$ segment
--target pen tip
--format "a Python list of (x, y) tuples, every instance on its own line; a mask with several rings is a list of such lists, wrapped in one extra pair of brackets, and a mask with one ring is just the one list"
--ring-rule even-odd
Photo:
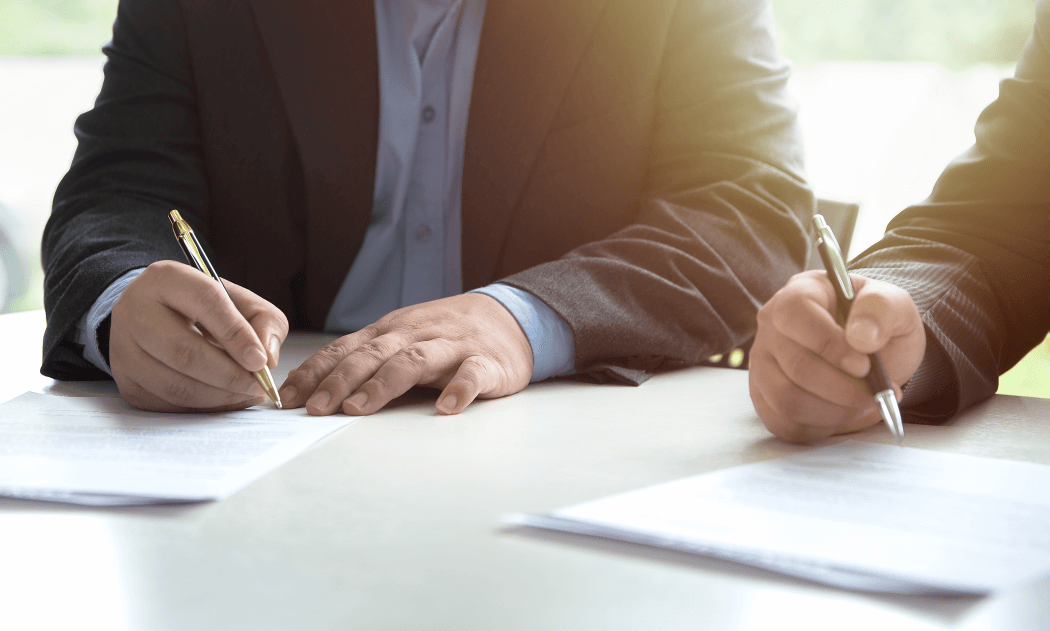
[(880, 409), (882, 418), (897, 442), (898, 446), (903, 447), (904, 429), (900, 409), (893, 390), (886, 390), (876, 394), (875, 399)]
[(279, 399), (275, 401), (276, 408), (279, 409), (283, 409), (283, 407), (281, 402)]

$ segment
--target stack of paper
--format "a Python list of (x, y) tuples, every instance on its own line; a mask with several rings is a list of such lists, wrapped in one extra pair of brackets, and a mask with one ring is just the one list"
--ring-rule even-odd
[(234, 412), (194, 415), (148, 413), (131, 408), (118, 397), (62, 397), (28, 393), (0, 406), (0, 496), (104, 506), (198, 501), (224, 498), (305, 450), (315, 442), (356, 419), (347, 416), (309, 417), (304, 409), (284, 410), (260, 407)]
[(546, 516), (517, 515), (507, 518), (511, 523), (605, 537), (705, 554), (841, 587), (893, 593), (989, 593), (1050, 576), (1050, 472), (1048, 466), (849, 441), (842, 444), (768, 462), (742, 466), (672, 482), (563, 509)]

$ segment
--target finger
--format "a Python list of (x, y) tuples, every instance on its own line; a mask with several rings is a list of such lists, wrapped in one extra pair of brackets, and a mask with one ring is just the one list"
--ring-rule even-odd
[(860, 408), (869, 403), (871, 398), (859, 378), (846, 374), (811, 351), (785, 338), (773, 358), (779, 367), (782, 374), (797, 387), (831, 404), (846, 408)]
[[(159, 304), (156, 308), (142, 310), (127, 317), (148, 320), (151, 326), (145, 326), (141, 323), (133, 323), (127, 329), (131, 339), (142, 351), (158, 362), (183, 375), (218, 389), (244, 396), (257, 396), (265, 394), (251, 374), (231, 359), (225, 351), (211, 344), (182, 317)], [(156, 331), (165, 331), (162, 336)]]
[(758, 388), (751, 386), (751, 396), (755, 409), (763, 423), (770, 432), (782, 439), (801, 444), (812, 442), (835, 434), (834, 428), (813, 427), (794, 422), (789, 419), (783, 419), (777, 411), (772, 407)]
[(438, 411), (444, 414), (459, 414), (480, 395), (490, 391), (498, 380), (497, 371), (490, 360), (480, 356), (472, 356), (463, 361), (453, 378), (444, 389), (436, 404)]
[(198, 412), (240, 409), (265, 402), (265, 397), (233, 393), (201, 383), (166, 366), (142, 351), (131, 362), (134, 370), (124, 372), (122, 378), (116, 380), (123, 399), (143, 410), (173, 412)]
[[(333, 350), (316, 353), (317, 362), (308, 368), (305, 362), (296, 376), (296, 388), (309, 387), (309, 397), (305, 404), (310, 414), (321, 415), (331, 414), (339, 409), (343, 401), (376, 373), (404, 344), (403, 338), (396, 334), (378, 336), (359, 343), (362, 338), (353, 336), (342, 338)], [(325, 370), (327, 364), (340, 357), (332, 368)]]
[(885, 347), (893, 338), (913, 334), (922, 327), (920, 316), (909, 294), (899, 287), (886, 283), (868, 280), (857, 292), (845, 329), (848, 343), (859, 351), (866, 353), (874, 353)]
[(267, 301), (245, 288), (228, 281), (223, 281), (236, 307), (247, 320), (259, 339), (265, 346), (268, 357), (267, 365), (271, 368), (276, 368), (278, 364), (280, 349), (288, 335), (289, 329), (288, 319), (282, 311)]
[(202, 273), (188, 266), (172, 262), (170, 268), (161, 268), (165, 274), (174, 276), (173, 290), (159, 292), (159, 298), (163, 304), (208, 331), (230, 356), (234, 361), (247, 370), (253, 372), (261, 369), (267, 362), (266, 351), (252, 327), (227, 296), (220, 285)]
[(363, 341), (368, 339), (370, 327), (356, 333), (342, 337), (327, 344), (314, 353), (297, 368), (291, 371), (283, 384), (279, 387), (279, 395), (285, 408), (300, 407), (313, 395), (320, 384), (331, 372), (342, 361)]
[(455, 368), (456, 359), (450, 341), (439, 339), (415, 343), (400, 349), (376, 370), (373, 376), (366, 381), (350, 396), (341, 402), (344, 413), (355, 415), (365, 415), (375, 413), (393, 399), (403, 394), (417, 384), (427, 385), (438, 381), (443, 375), (452, 373)]
[(768, 407), (768, 413), (761, 417), (769, 430), (776, 435), (795, 442), (802, 442), (834, 434), (874, 409), (875, 404), (871, 397), (867, 397), (858, 408), (836, 405), (797, 386), (781, 371), (779, 364), (761, 350), (753, 356), (749, 384), (753, 391), (752, 398), (756, 399), (756, 392)]
[(870, 368), (869, 357), (848, 345), (843, 328), (836, 321), (831, 309), (834, 309), (834, 292), (825, 273), (796, 277), (759, 312), (759, 327), (773, 329), (788, 340), (824, 358), (827, 362), (856, 377), (863, 377)]

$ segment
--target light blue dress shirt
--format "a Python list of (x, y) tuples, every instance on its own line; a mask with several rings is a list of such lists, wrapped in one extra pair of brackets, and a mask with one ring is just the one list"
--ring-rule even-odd
[[(379, 140), (372, 217), (361, 247), (326, 317), (325, 330), (332, 332), (351, 332), (367, 326), (394, 309), (461, 293), (461, 198), (464, 149), (474, 70), (485, 9), (485, 0), (375, 0), (380, 80)], [(474, 291), (493, 297), (512, 313), (528, 337), (534, 355), (532, 382), (572, 371), (575, 346), (569, 326), (537, 297), (507, 285), (494, 284)], [(77, 341), (85, 346), (85, 359), (111, 374), (99, 350), (95, 332), (125, 288), (142, 270), (132, 270), (113, 283), (98, 299), (78, 325)]]

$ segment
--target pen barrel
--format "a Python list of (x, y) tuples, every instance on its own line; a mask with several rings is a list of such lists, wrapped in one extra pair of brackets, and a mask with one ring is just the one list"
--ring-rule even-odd
[(869, 355), (871, 363), (871, 367), (865, 380), (873, 395), (887, 390), (892, 391), (893, 387), (885, 367), (879, 355), (874, 353)]
[(200, 269), (196, 261), (193, 252), (185, 237), (178, 237), (177, 240), (183, 252), (188, 264), (196, 268), (200, 271), (205, 271)]
[(852, 284), (847, 273), (845, 278), (839, 278), (835, 271), (842, 265), (841, 256), (832, 252), (828, 243), (822, 240), (816, 245), (836, 296), (835, 319), (841, 327), (845, 325), (853, 300), (852, 295), (847, 295), (843, 287), (843, 283), (850, 283), (850, 293), (852, 294)]
[[(200, 270), (206, 273), (218, 282), (232, 302), (232, 296), (230, 296), (213, 265), (211, 263), (203, 247), (192, 231), (188, 235), (192, 241), (200, 257), (200, 262), (205, 268)], [(200, 265), (194, 264), (200, 269)]]

